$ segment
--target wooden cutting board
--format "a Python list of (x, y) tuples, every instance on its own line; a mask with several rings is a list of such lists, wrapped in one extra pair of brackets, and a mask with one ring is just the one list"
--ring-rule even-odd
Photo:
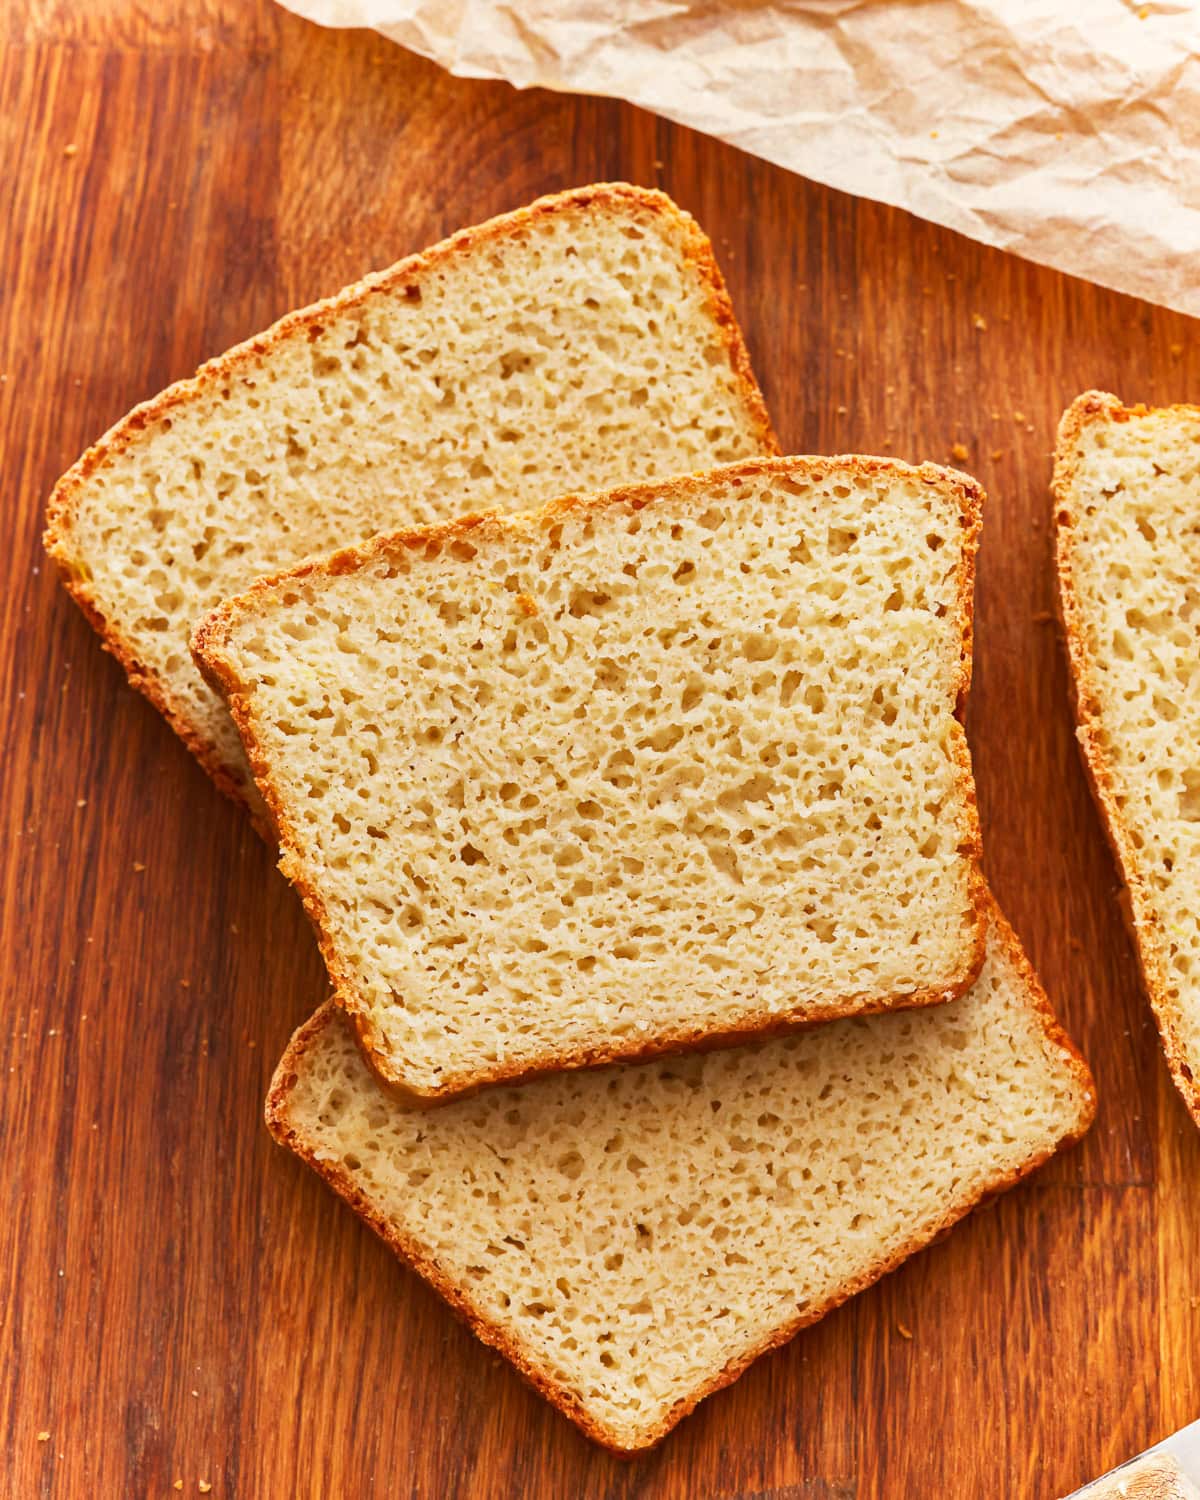
[[(210, 1492), (219, 1497), (706, 1497), (817, 1500), (1055, 1496), (1200, 1414), (1200, 1138), (1169, 1086), (1114, 897), (1117, 882), (1077, 763), (1052, 609), (1047, 480), (1058, 411), (1088, 385), (1153, 403), (1200, 397), (1200, 348), (1192, 322), (990, 251), (898, 212), (838, 195), (625, 106), (456, 80), (368, 34), (328, 34), (256, 0), (10, 0), (0, 20), (0, 169), (11, 205), (0, 225), (0, 436), (8, 581), (3, 589), (0, 958), (5, 994), (0, 1056), (0, 1494), (129, 1497)], [(627, 1466), (594, 1450), (470, 1335), (309, 1173), (270, 1144), (260, 1121), (265, 1084), (288, 1035), (324, 995), (323, 970), (297, 902), (242, 816), (219, 798), (157, 715), (130, 690), (48, 570), (39, 547), (42, 502), (60, 470), (132, 404), (292, 307), (478, 219), (560, 187), (615, 176), (668, 189), (712, 234), (785, 447), (960, 461), (990, 492), (978, 584), (976, 679), (969, 715), (990, 878), (1099, 1081), (1100, 1115), (1086, 1143), (706, 1403), (652, 1458)]]

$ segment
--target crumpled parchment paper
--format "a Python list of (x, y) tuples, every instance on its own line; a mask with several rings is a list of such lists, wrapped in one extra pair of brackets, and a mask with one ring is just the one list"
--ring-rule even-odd
[(1127, 292), (1200, 316), (1200, 2), (1194, 0), (830, 0), (281, 0), (291, 11), (332, 27), (371, 27), (460, 76), (623, 98), (825, 184), (904, 208), (997, 247)]

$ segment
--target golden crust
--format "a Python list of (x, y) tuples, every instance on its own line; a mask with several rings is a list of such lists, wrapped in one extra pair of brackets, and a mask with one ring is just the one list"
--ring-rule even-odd
[[(244, 594), (221, 604), (198, 625), (192, 637), (192, 652), (203, 675), (225, 699), (240, 734), (260, 793), (274, 822), (282, 852), (280, 868), (294, 884), (313, 923), (339, 1005), (351, 1021), (366, 1060), (382, 1083), (413, 1101), (437, 1102), (491, 1085), (516, 1082), (551, 1069), (597, 1066), (697, 1048), (727, 1046), (847, 1016), (941, 1003), (961, 995), (976, 981), (985, 957), (987, 892), (981, 868), (981, 839), (969, 751), (961, 722), (971, 679), (974, 571), (984, 494), (978, 483), (967, 475), (930, 464), (913, 467), (892, 459), (845, 456), (751, 459), (717, 470), (711, 476), (691, 475), (660, 483), (625, 487), (589, 496), (565, 496), (531, 513), (484, 512), (434, 526), (388, 533), (256, 583)], [(975, 917), (974, 941), (960, 969), (943, 984), (922, 989), (904, 997), (849, 995), (819, 1009), (803, 1004), (784, 1015), (764, 1013), (720, 1034), (686, 1029), (651, 1039), (616, 1039), (567, 1054), (548, 1053), (522, 1066), (499, 1066), (487, 1073), (447, 1077), (436, 1089), (418, 1090), (399, 1077), (379, 1046), (349, 968), (336, 946), (323, 901), (302, 865), (285, 795), (275, 783), (256, 728), (251, 686), (242, 680), (223, 647), (236, 620), (278, 587), (300, 579), (349, 573), (380, 557), (406, 563), (409, 556), (474, 534), (476, 542), (527, 528), (550, 530), (563, 515), (623, 505), (640, 508), (652, 503), (706, 503), (713, 477), (733, 482), (776, 473), (817, 478), (848, 467), (858, 475), (904, 475), (947, 490), (957, 499), (964, 536), (958, 582), (958, 605), (961, 627), (957, 668), (952, 688), (955, 705), (952, 748), (964, 807), (958, 845), (969, 862), (970, 897)]]
[(592, 1439), (619, 1457), (634, 1457), (658, 1445), (703, 1399), (735, 1381), (759, 1357), (779, 1347), (941, 1237), (976, 1208), (1019, 1182), (1053, 1155), (1077, 1142), (1093, 1123), (1096, 1106), (1095, 1085), (1086, 1063), (1062, 1028), (1037, 977), (1016, 936), (985, 885), (984, 912), (1026, 985), (1029, 1002), (1041, 1023), (1045, 1048), (1067, 1054), (1067, 1066), (1082, 1097), (1078, 1124), (1052, 1148), (982, 1186), (970, 1202), (950, 1212), (927, 1234), (913, 1239), (780, 1328), (751, 1351), (731, 1360), (688, 1396), (677, 1401), (659, 1423), (636, 1446), (626, 1446), (584, 1411), (578, 1397), (471, 1301), (469, 1290), (445, 1275), (410, 1237), (395, 1229), (337, 1164), (319, 1160), (287, 1122), (287, 1106), (300, 1056), (327, 1025), (336, 1023), (335, 1005), (327, 1003), (295, 1033), (273, 1077), (265, 1108), (266, 1125), (275, 1140), (309, 1164), (400, 1259), (426, 1279), (483, 1343), (503, 1354), (529, 1383)]
[[(1131, 933), (1145, 987), (1156, 1020), (1171, 1076), (1194, 1121), (1200, 1126), (1200, 1084), (1186, 1058), (1175, 1010), (1169, 999), (1169, 981), (1162, 955), (1168, 943), (1131, 831), (1121, 816), (1114, 773), (1104, 751), (1099, 690), (1089, 664), (1086, 646), (1086, 621), (1073, 578), (1073, 553), (1075, 542), (1074, 489), (1078, 472), (1080, 442), (1087, 427), (1104, 422), (1123, 422), (1152, 415), (1154, 410), (1143, 405), (1125, 407), (1115, 395), (1093, 390), (1080, 395), (1065, 411), (1059, 425), (1051, 490), (1054, 502), (1057, 605), (1068, 657), (1071, 697), (1083, 767), (1127, 894), (1128, 904), (1119, 903)], [(1200, 407), (1173, 408), (1189, 411), (1200, 417)]]
[(343, 289), (332, 297), (287, 314), (268, 329), (202, 365), (193, 377), (179, 381), (135, 408), (92, 445), (59, 480), (48, 500), (43, 545), (58, 567), (65, 586), (135, 687), (161, 712), (222, 792), (248, 808), (259, 832), (270, 841), (272, 832), (263, 813), (248, 802), (237, 767), (226, 763), (167, 683), (139, 659), (136, 645), (123, 631), (121, 622), (106, 616), (72, 547), (74, 516), (89, 477), (135, 442), (143, 431), (167, 418), (175, 408), (252, 367), (277, 345), (298, 334), (313, 335), (325, 318), (341, 315), (378, 293), (415, 283), (449, 259), (475, 250), (489, 241), (519, 236), (535, 222), (557, 213), (589, 207), (632, 206), (670, 221), (683, 242), (684, 257), (708, 292), (710, 314), (724, 337), (737, 388), (763, 452), (776, 454), (780, 451), (712, 245), (695, 220), (661, 192), (621, 183), (601, 183), (543, 197), (528, 206), (460, 231), (445, 240)]

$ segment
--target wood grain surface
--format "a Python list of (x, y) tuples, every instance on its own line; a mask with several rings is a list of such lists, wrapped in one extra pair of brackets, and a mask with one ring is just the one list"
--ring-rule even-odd
[[(721, 1497), (725, 1500), (890, 1500), (923, 1495), (1051, 1499), (1200, 1414), (1200, 1139), (1170, 1087), (1114, 898), (1116, 880), (1076, 757), (1052, 609), (1048, 484), (1054, 425), (1062, 405), (1092, 384), (1150, 403), (1200, 398), (1200, 345), (1189, 321), (1010, 258), (888, 209), (825, 190), (623, 105), (458, 81), (368, 34), (328, 34), (256, 0), (9, 0), (0, 17), (0, 170), (10, 207), (0, 223), (0, 439), (7, 583), (1, 594), (0, 967), (5, 993), (0, 1050), (0, 1495), (134, 1497), (209, 1492), (220, 1497)], [(550, 190), (612, 176), (667, 188), (712, 234), (784, 445), (793, 451), (876, 451), (945, 461), (956, 451), (989, 490), (978, 587), (976, 679), (969, 716), (991, 880), (1099, 1081), (1100, 1117), (1085, 1144), (709, 1401), (652, 1458), (627, 1466), (594, 1450), (466, 1332), (260, 1125), (265, 1082), (290, 1033), (324, 995), (323, 971), (298, 904), (242, 816), (219, 798), (157, 715), (128, 688), (46, 566), (39, 545), (42, 503), (58, 472), (129, 406), (287, 310), (466, 224)]]

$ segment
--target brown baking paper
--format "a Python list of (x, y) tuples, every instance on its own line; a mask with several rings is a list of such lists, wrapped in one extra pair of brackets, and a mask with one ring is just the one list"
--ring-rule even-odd
[(1154, 0), (1146, 6), (1105, 0), (799, 0), (781, 5), (742, 0), (357, 0), (284, 0), (290, 10), (329, 26), (373, 28), (460, 76), (624, 98), (824, 184), (901, 207), (998, 248), (1200, 316), (1200, 8), (1194, 0)]

